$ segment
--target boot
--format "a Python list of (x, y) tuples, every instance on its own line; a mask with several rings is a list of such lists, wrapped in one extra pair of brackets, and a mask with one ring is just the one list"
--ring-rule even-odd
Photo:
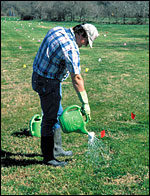
[(47, 165), (51, 165), (56, 167), (59, 166), (63, 166), (67, 165), (67, 162), (62, 161), (58, 161), (54, 156), (53, 152), (54, 144), (54, 140), (53, 136), (44, 136), (46, 137), (41, 137), (41, 148), (43, 155), (44, 159), (44, 163)]
[(73, 155), (72, 151), (64, 151), (62, 148), (62, 139), (61, 132), (61, 128), (58, 128), (54, 130), (54, 154), (55, 158), (57, 156), (72, 156)]

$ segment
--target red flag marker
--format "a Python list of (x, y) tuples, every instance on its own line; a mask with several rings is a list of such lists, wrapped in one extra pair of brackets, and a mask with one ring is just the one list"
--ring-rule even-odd
[(105, 135), (105, 130), (101, 131), (101, 137), (102, 139)]
[(131, 118), (134, 119), (135, 117), (135, 113), (134, 115), (131, 111)]

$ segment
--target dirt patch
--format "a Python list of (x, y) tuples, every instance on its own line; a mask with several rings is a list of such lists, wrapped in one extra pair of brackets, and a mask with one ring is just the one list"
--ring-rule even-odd
[(40, 25), (41, 26), (36, 26), (40, 28), (50, 29), (50, 27), (48, 27)]
[(121, 176), (118, 178), (117, 179), (107, 178), (105, 184), (110, 185), (130, 185), (134, 183), (140, 183), (142, 181), (140, 177), (137, 175), (132, 175), (129, 173), (126, 174), (128, 175)]

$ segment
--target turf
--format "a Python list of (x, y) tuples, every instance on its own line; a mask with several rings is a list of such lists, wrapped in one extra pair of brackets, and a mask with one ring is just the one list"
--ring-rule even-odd
[[(41, 114), (40, 102), (37, 94), (33, 91), (31, 86), (32, 66), (34, 58), (42, 40), (50, 28), (60, 25), (69, 28), (79, 23), (72, 22), (53, 22), (5, 20), (1, 17), (1, 162), (2, 166), (1, 173), (1, 194), (4, 195), (148, 195), (149, 191), (149, 25), (105, 25), (95, 24), (99, 31), (100, 35), (93, 44), (93, 48), (85, 47), (80, 49), (81, 69), (90, 103), (92, 120), (87, 125), (88, 131), (94, 131), (97, 137), (108, 149), (112, 159), (108, 164), (97, 165), (87, 164), (85, 156), (88, 148), (88, 138), (84, 135), (76, 133), (67, 134), (62, 133), (64, 150), (72, 150), (74, 154), (72, 158), (64, 157), (60, 157), (59, 160), (68, 160), (68, 165), (62, 168), (43, 165), (40, 146), (40, 138), (30, 136), (28, 131), (29, 129), (29, 122), (34, 114)], [(71, 79), (69, 78), (62, 84), (63, 92), (62, 104), (64, 108), (73, 104), (81, 105), (71, 83)], [(105, 129), (106, 137), (100, 138), (100, 132)], [(131, 119), (131, 111), (135, 114), (135, 119)], [(90, 68), (88, 72), (84, 72), (86, 68)]]

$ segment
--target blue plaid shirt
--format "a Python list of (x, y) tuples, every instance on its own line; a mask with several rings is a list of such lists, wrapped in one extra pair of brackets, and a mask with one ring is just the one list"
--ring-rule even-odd
[(50, 30), (49, 30), (47, 34), (42, 42), (40, 47), (37, 53), (33, 63), (33, 71), (44, 77), (54, 79), (59, 79), (57, 80), (62, 81), (64, 80), (68, 77), (70, 72), (77, 74), (80, 74), (81, 69), (80, 66), (79, 48), (76, 42), (74, 33), (72, 29), (68, 29), (61, 27), (56, 27)]

